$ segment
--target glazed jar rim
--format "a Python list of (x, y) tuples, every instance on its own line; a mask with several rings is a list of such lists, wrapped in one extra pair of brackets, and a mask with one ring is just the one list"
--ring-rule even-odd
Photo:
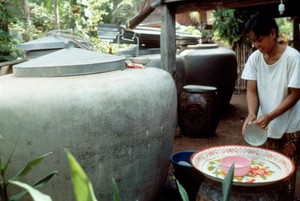
[(184, 91), (189, 92), (203, 92), (207, 91), (209, 92), (216, 91), (217, 89), (217, 88), (212, 86), (196, 85), (185, 85), (183, 88)]

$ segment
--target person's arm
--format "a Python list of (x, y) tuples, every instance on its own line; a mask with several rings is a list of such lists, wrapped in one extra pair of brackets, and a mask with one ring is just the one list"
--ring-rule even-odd
[(242, 132), (243, 135), (244, 133), (244, 131), (247, 125), (251, 122), (257, 119), (256, 118), (256, 117), (259, 105), (258, 95), (257, 88), (257, 82), (253, 80), (248, 80), (247, 83), (247, 92), (246, 96), (247, 102), (248, 111), (248, 115), (244, 122)]
[(292, 107), (299, 101), (300, 97), (300, 89), (294, 88), (289, 88), (289, 93), (288, 95), (274, 110), (267, 114), (260, 116), (256, 122), (256, 123), (262, 127), (262, 128), (267, 129), (268, 125), (270, 122), (271, 121), (279, 116), (290, 109)]

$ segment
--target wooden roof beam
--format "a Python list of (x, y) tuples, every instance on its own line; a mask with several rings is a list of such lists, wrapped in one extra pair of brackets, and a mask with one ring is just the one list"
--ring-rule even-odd
[(176, 7), (175, 10), (176, 13), (182, 13), (187, 11), (204, 10), (211, 10), (223, 8), (238, 8), (263, 5), (275, 3), (279, 4), (281, 2), (278, 0), (247, 0), (249, 1), (241, 0), (228, 0), (224, 1), (218, 0), (208, 0), (210, 1), (204, 0), (165, 0), (163, 4), (171, 4)]

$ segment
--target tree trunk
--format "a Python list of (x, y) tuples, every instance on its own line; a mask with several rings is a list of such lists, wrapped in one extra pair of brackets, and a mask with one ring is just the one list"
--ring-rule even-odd
[(55, 22), (55, 29), (58, 30), (60, 29), (59, 16), (58, 2), (57, 1), (59, 0), (53, 0), (54, 2), (54, 8)]
[(8, 24), (5, 22), (1, 20), (0, 23), (0, 29), (6, 32), (8, 32)]
[[(30, 8), (27, 2), (27, 0), (23, 0), (23, 4), (24, 14), (25, 17), (27, 22), (27, 25), (30, 29), (31, 25), (30, 12)], [(27, 34), (23, 35), (23, 40), (26, 41), (32, 40), (32, 36), (31, 36)]]

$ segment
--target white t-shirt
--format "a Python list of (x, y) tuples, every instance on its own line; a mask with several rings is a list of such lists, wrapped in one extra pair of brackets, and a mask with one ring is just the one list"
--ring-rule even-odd
[[(278, 106), (285, 98), (288, 94), (288, 87), (293, 88), (300, 88), (300, 55), (298, 51), (291, 47), (287, 46), (280, 58), (276, 63), (270, 65), (266, 63), (261, 52), (257, 50), (251, 54), (245, 66), (245, 68), (242, 74), (242, 79), (249, 80), (256, 80), (258, 89), (259, 107), (257, 117), (270, 112)], [(292, 108), (276, 118), (277, 119), (272, 120), (268, 126), (268, 137), (278, 139), (282, 137), (284, 133), (292, 133), (300, 130), (300, 99)]]

